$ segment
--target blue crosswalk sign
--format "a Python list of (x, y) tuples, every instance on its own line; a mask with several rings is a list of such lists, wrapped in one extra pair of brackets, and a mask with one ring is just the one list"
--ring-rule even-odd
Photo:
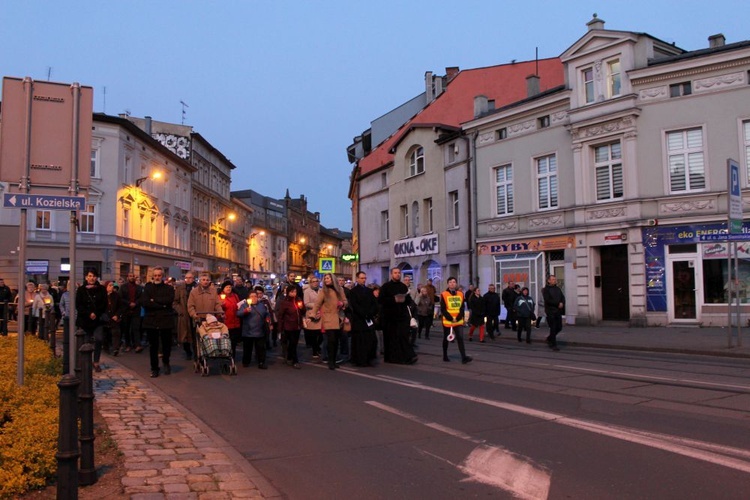
[(319, 267), (318, 269), (320, 273), (335, 273), (335, 258), (319, 258)]

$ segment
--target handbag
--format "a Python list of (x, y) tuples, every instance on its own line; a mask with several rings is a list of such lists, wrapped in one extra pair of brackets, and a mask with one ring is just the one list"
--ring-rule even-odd
[(407, 309), (409, 313), (410, 319), (410, 320), (409, 324), (410, 328), (414, 329), (418, 328), (418, 323), (417, 319), (413, 317), (411, 310), (407, 305)]

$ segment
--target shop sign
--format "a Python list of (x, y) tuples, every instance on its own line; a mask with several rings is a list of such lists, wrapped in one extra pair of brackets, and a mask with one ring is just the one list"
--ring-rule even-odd
[(358, 254), (348, 253), (341, 255), (341, 260), (345, 262), (355, 261), (359, 259), (359, 258)]
[(394, 256), (399, 257), (405, 257), (435, 254), (439, 252), (438, 245), (438, 235), (434, 234), (421, 237), (400, 240), (394, 244), (393, 249)]
[(184, 271), (190, 271), (192, 266), (190, 262), (178, 261), (174, 261), (174, 266)]
[(540, 252), (554, 250), (561, 250), (575, 247), (575, 237), (566, 235), (564, 236), (536, 239), (501, 242), (483, 243), (479, 245), (478, 250), (479, 255), (491, 255)]
[(25, 263), (26, 274), (48, 274), (49, 261), (45, 260), (26, 260)]
[(615, 232), (617, 233), (605, 233), (604, 236), (604, 243), (605, 245), (610, 244), (618, 244), (622, 242), (623, 240), (623, 233), (619, 232)]

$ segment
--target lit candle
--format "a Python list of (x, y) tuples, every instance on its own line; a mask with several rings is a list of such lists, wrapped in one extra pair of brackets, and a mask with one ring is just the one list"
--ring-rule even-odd
[(220, 296), (221, 300), (225, 300), (226, 299), (226, 295), (222, 293)]
[(51, 303), (51, 299), (50, 297), (46, 297), (45, 299), (44, 297), (44, 303), (48, 305)]

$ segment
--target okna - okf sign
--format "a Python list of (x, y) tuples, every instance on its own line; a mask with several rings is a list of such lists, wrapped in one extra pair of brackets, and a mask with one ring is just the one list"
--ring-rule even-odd
[(438, 236), (434, 234), (425, 236), (402, 240), (399, 241), (394, 244), (393, 249), (394, 256), (399, 257), (405, 257), (425, 255), (439, 253), (438, 242)]

